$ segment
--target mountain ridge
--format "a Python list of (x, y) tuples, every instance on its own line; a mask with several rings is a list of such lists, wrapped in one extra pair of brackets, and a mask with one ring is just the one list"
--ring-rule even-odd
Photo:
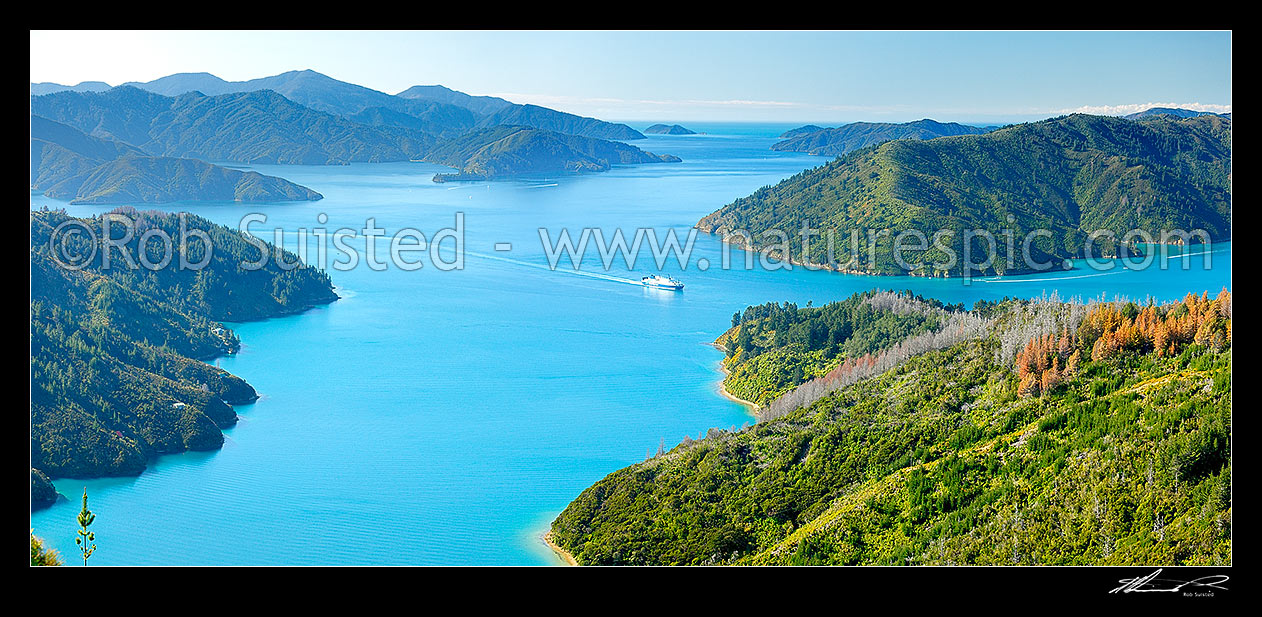
[(239, 82), (230, 82), (208, 73), (179, 73), (147, 82), (129, 82), (123, 85), (170, 96), (196, 91), (211, 95), (267, 90), (271, 90), (311, 109), (346, 116), (357, 114), (371, 108), (384, 108), (417, 116), (427, 112), (436, 115), (453, 115), (452, 107), (469, 111), (476, 115), (468, 126), (436, 126), (430, 132), (443, 135), (453, 129), (484, 128), (498, 124), (523, 124), (564, 133), (607, 139), (640, 139), (644, 136), (626, 126), (532, 105), (520, 105), (495, 97), (475, 96), (440, 86), (414, 86), (394, 95), (333, 78), (313, 70), (297, 70)]

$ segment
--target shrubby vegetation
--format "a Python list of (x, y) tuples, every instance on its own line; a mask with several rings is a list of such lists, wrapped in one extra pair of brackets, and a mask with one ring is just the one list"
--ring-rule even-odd
[[(794, 260), (871, 273), (908, 273), (894, 258), (893, 238), (904, 230), (923, 232), (929, 247), (922, 251), (913, 236), (903, 257), (915, 275), (937, 276), (962, 274), (965, 230), (988, 230), (1003, 247), (1005, 230), (1012, 230), (1015, 255), (1002, 248), (994, 263), (981, 268), (988, 275), (1027, 271), (1020, 244), (1027, 233), (1044, 228), (1050, 235), (1032, 236), (1031, 260), (1058, 267), (1063, 259), (1083, 256), (1088, 233), (1111, 229), (1119, 243), (1130, 229), (1144, 230), (1160, 242), (1162, 230), (1204, 230), (1212, 240), (1230, 239), (1231, 119), (1212, 115), (1183, 119), (1163, 115), (1134, 120), (1078, 114), (1012, 126), (981, 135), (966, 135), (925, 140), (900, 139), (851, 152), (834, 161), (759, 190), (703, 218), (697, 227), (741, 244), (782, 253), (787, 248)], [(954, 232), (940, 242), (957, 256), (955, 268), (939, 270), (951, 258), (948, 250), (934, 246), (934, 234), (941, 229)], [(1093, 255), (1111, 256), (1126, 248), (1098, 240)], [(801, 232), (804, 225), (819, 231), (804, 255)], [(970, 249), (974, 263), (983, 263), (987, 248), (977, 239)], [(874, 257), (869, 257), (869, 232), (876, 234)], [(852, 233), (857, 233), (857, 255), (852, 252)], [(830, 261), (828, 234), (833, 234), (833, 253)], [(732, 233), (738, 229), (750, 233), (751, 239)], [(786, 237), (763, 233), (779, 229)]]
[[(53, 229), (71, 218), (61, 211), (31, 212), (31, 453), (33, 506), (52, 502), (36, 496), (40, 477), (87, 477), (137, 474), (145, 468), (147, 459), (154, 454), (219, 448), (223, 441), (221, 430), (237, 421), (232, 406), (253, 401), (257, 396), (247, 382), (200, 360), (238, 350), (239, 340), (220, 321), (258, 319), (297, 311), (337, 299), (326, 273), (305, 266), (284, 270), (273, 261), (257, 271), (241, 270), (239, 263), (258, 260), (258, 250), (239, 233), (194, 216), (119, 209), (107, 216), (126, 217), (138, 230), (126, 249), (133, 261), (138, 261), (138, 239), (144, 229), (161, 228), (178, 241), (180, 227), (205, 232), (214, 246), (209, 263), (198, 271), (178, 269), (176, 260), (158, 270), (126, 268), (121, 251), (115, 250), (108, 269), (99, 255), (79, 271), (62, 267), (50, 255), (49, 239)], [(189, 262), (200, 262), (207, 248), (196, 239), (188, 244)], [(100, 237), (104, 218), (77, 219)], [(296, 263), (296, 256), (269, 245), (269, 249), (286, 264)]]
[(44, 547), (42, 539), (38, 538), (32, 530), (30, 537), (31, 559), (30, 566), (59, 566), (63, 565), (59, 553), (54, 549)]
[(868, 292), (820, 307), (802, 307), (789, 303), (752, 306), (733, 316), (733, 327), (716, 340), (716, 344), (726, 350), (724, 366), (728, 373), (723, 386), (734, 395), (760, 405), (770, 402), (804, 381), (821, 376), (848, 358), (856, 358), (886, 348), (894, 342), (937, 328), (945, 311), (907, 293), (905, 297), (907, 308), (899, 310), (888, 304), (890, 298), (905, 298), (897, 294)]
[[(584, 564), (1229, 564), (1231, 560), (1231, 390), (1230, 293), (1214, 299), (1193, 295), (1181, 303), (1150, 309), (1164, 323), (1195, 320), (1206, 334), (1164, 348), (1103, 344), (1104, 353), (1092, 355), (1100, 340), (1125, 339), (1132, 328), (1148, 330), (1146, 308), (1113, 302), (1083, 306), (1045, 300), (978, 304), (974, 312), (986, 313), (986, 334), (908, 358), (873, 378), (859, 380), (793, 411), (738, 432), (719, 431), (612, 474), (583, 492), (552, 524), (553, 540)], [(1038, 392), (1022, 392), (1018, 355), (1028, 365), (1053, 333), (1055, 354), (1068, 328), (1069, 355), (1078, 354), (1078, 365)], [(1005, 345), (1017, 350), (1003, 362)]]

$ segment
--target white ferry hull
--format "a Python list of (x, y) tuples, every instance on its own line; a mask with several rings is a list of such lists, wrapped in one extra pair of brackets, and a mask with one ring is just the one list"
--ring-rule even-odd
[(641, 284), (650, 288), (677, 291), (682, 291), (684, 287), (683, 283), (676, 280), (671, 277), (666, 277), (654, 275), (641, 278)]

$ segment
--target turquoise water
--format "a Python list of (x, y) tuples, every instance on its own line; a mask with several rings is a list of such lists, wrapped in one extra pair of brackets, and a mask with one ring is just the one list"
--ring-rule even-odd
[[(837, 275), (824, 272), (696, 269), (698, 258), (720, 264), (720, 245), (702, 234), (687, 271), (673, 262), (665, 269), (688, 285), (684, 293), (654, 291), (604, 278), (547, 270), (537, 228), (577, 233), (582, 227), (676, 229), (682, 236), (697, 219), (738, 197), (825, 161), (820, 158), (768, 150), (784, 126), (688, 125), (709, 135), (652, 137), (635, 145), (651, 151), (680, 155), (684, 163), (621, 168), (602, 174), (449, 185), (429, 182), (439, 166), (407, 163), (327, 167), (255, 167), (323, 192), (320, 202), (261, 206), (202, 204), (173, 206), (234, 227), (246, 212), (263, 212), (293, 240), (297, 228), (363, 227), (366, 216), (390, 231), (411, 226), (428, 234), (453, 225), (455, 212), (464, 212), (467, 253), (464, 270), (438, 271), (423, 255), (423, 269), (330, 271), (344, 299), (299, 315), (232, 326), (244, 342), (242, 352), (215, 363), (252, 383), (262, 398), (244, 407), (221, 452), (163, 456), (138, 478), (55, 481), (66, 500), (32, 515), (31, 526), (65, 556), (72, 557), (77, 497), (86, 485), (96, 517), (97, 564), (561, 564), (539, 539), (553, 517), (588, 485), (658, 446), (753, 420), (742, 407), (717, 395), (720, 353), (706, 344), (727, 329), (732, 313), (750, 304), (777, 301), (823, 304), (872, 287), (909, 289), (953, 303), (1058, 292), (1062, 296), (1176, 299), (1184, 294), (1230, 287), (1230, 243), (1216, 245), (1210, 270), (1196, 256), (1191, 270), (1086, 270), (973, 282)], [(633, 272), (618, 262), (610, 276), (635, 279), (654, 268), (647, 251)], [(33, 195), (32, 207), (66, 205)], [(94, 214), (106, 208), (67, 207), (72, 214)], [(583, 269), (600, 273), (593, 248)], [(496, 242), (512, 242), (512, 251), (495, 252)]]

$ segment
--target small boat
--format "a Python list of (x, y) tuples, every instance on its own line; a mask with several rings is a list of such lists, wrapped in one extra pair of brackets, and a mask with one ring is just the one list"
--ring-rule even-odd
[(643, 286), (660, 289), (665, 289), (677, 291), (682, 291), (684, 287), (683, 283), (669, 276), (653, 275), (642, 277), (641, 282)]

